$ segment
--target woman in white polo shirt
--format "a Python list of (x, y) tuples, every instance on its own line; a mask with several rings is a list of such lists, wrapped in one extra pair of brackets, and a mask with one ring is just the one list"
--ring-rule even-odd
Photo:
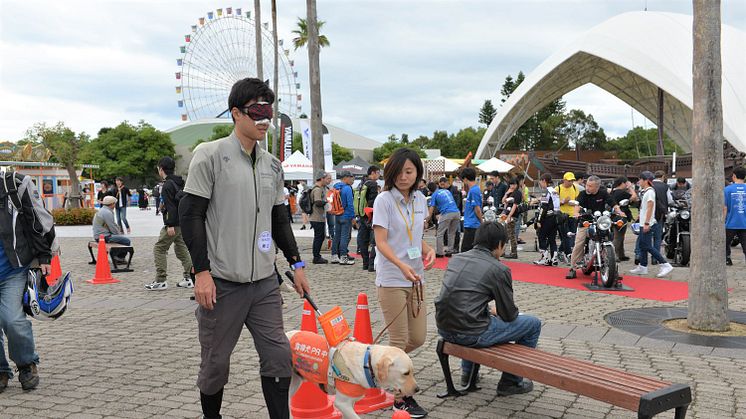
[[(384, 190), (374, 201), (373, 224), (378, 254), (383, 256), (376, 259), (376, 282), (379, 304), (389, 329), (389, 344), (402, 349), (408, 353), (419, 347), (425, 342), (427, 312), (424, 297), (424, 271), (431, 268), (435, 260), (435, 251), (423, 239), (425, 219), (428, 213), (426, 197), (416, 189), (423, 176), (423, 166), (419, 155), (411, 149), (402, 148), (393, 153), (384, 169)], [(427, 415), (411, 396), (395, 402), (394, 409), (407, 411), (413, 419)]]

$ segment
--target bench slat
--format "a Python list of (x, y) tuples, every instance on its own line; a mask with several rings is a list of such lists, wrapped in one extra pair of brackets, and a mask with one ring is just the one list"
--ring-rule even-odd
[(508, 357), (524, 364), (529, 364), (533, 362), (536, 367), (544, 367), (549, 369), (564, 370), (575, 373), (584, 374), (590, 373), (601, 378), (607, 377), (613, 380), (621, 380), (628, 385), (638, 389), (643, 392), (648, 392), (671, 385), (671, 383), (595, 364), (585, 361), (564, 357), (554, 354), (517, 345), (504, 345), (495, 347), (481, 349), (499, 357)]
[[(565, 362), (568, 358), (556, 359), (554, 364), (538, 366), (526, 365), (524, 357), (530, 352), (534, 355), (544, 355), (544, 352), (527, 348), (530, 351), (520, 351), (512, 350), (499, 351), (502, 346), (520, 346), (511, 344), (503, 345), (491, 348), (481, 349), (468, 348), (457, 345), (450, 345), (446, 343), (444, 347), (444, 353), (494, 368), (505, 371), (572, 392), (610, 403), (634, 411), (638, 410), (641, 396), (648, 392), (647, 386), (642, 389), (621, 388), (616, 381), (606, 381), (594, 375), (589, 375), (593, 364), (585, 363), (589, 365), (575, 364), (586, 368), (587, 373), (580, 374), (581, 370), (570, 370), (562, 369), (560, 362)], [(636, 378), (640, 377), (619, 371), (618, 379), (628, 375)], [(666, 387), (667, 383), (659, 382), (657, 386), (650, 390)]]

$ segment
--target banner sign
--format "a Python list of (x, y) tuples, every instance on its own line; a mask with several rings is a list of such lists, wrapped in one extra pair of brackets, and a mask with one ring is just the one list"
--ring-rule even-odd
[(282, 141), (278, 143), (280, 148), (279, 160), (283, 161), (289, 157), (292, 153), (293, 130), (292, 121), (288, 115), (281, 113), (280, 116), (280, 127), (281, 137)]

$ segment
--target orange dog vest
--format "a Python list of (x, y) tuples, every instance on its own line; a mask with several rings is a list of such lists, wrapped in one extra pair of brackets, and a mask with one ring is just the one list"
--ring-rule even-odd
[(364, 395), (366, 388), (350, 382), (352, 378), (346, 376), (334, 367), (334, 359), (330, 359), (330, 352), (333, 352), (325, 338), (317, 333), (301, 331), (294, 334), (290, 340), (293, 369), (307, 381), (322, 385), (332, 385), (329, 368), (332, 367), (333, 385), (339, 392), (351, 397), (359, 397)]

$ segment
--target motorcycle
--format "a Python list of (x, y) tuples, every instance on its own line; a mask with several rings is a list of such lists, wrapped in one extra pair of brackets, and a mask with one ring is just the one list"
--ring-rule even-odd
[(494, 197), (489, 197), (487, 201), (487, 205), (483, 206), (483, 218), (485, 222), (495, 222), (498, 218), (498, 211), (494, 204)]
[[(598, 285), (600, 280), (601, 285), (606, 288), (614, 288), (619, 281), (618, 268), (614, 247), (612, 243), (614, 231), (613, 227), (620, 229), (624, 227), (625, 222), (620, 216), (612, 214), (608, 211), (596, 211), (592, 213), (586, 209), (582, 209), (579, 218), (582, 226), (587, 228), (587, 235), (585, 243), (582, 271), (585, 275), (593, 275), (593, 285)], [(622, 206), (629, 203), (624, 200), (618, 204)], [(572, 205), (577, 205), (577, 201), (571, 201)]]
[(677, 199), (674, 204), (669, 206), (663, 227), (662, 243), (665, 248), (665, 253), (667, 258), (680, 266), (687, 266), (689, 263), (691, 251), (690, 222), (691, 216), (689, 203), (687, 199)]

